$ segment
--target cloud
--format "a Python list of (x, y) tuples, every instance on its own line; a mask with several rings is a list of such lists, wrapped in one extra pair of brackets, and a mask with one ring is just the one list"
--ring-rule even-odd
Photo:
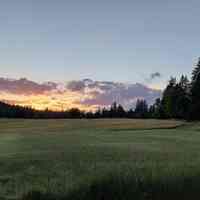
[(137, 99), (146, 99), (150, 105), (151, 104), (154, 102), (155, 98), (160, 97), (161, 93), (160, 91), (149, 89), (151, 88), (147, 88), (142, 85), (136, 85), (138, 84), (134, 85), (116, 87), (108, 91), (103, 92), (105, 93), (98, 94), (95, 98), (91, 99), (86, 99), (84, 103), (87, 103), (92, 104), (92, 103), (103, 106), (105, 105), (105, 106), (109, 105), (114, 101), (116, 101), (120, 103), (125, 107), (127, 108), (127, 109), (135, 106), (135, 103)]
[[(0, 78), (0, 99), (10, 103), (15, 104), (29, 106), (39, 109), (43, 109), (48, 108), (56, 110), (67, 109), (73, 107), (78, 107), (84, 110), (93, 110), (99, 107), (109, 106), (114, 100), (120, 103), (126, 108), (130, 108), (135, 106), (135, 103), (138, 98), (146, 99), (149, 104), (153, 103), (155, 99), (161, 96), (161, 91), (159, 90), (152, 89), (144, 85), (138, 83), (134, 84), (129, 84), (116, 82), (106, 81), (94, 81), (90, 79), (76, 80), (71, 81), (66, 84), (62, 83), (63, 84), (52, 82), (40, 83), (34, 82), (24, 78), (18, 80), (12, 79), (8, 79)], [(153, 75), (152, 73), (152, 79), (159, 76), (158, 72)]]
[(152, 80), (156, 78), (160, 78), (161, 77), (161, 73), (157, 72), (153, 73), (151, 73), (150, 76), (151, 81)]
[(148, 85), (154, 88), (158, 88), (160, 87), (155, 87), (155, 82), (156, 82), (158, 86), (158, 81), (161, 81), (159, 80), (162, 76), (163, 75), (159, 72), (153, 72), (155, 73), (151, 73), (148, 77), (144, 79), (144, 82)]
[[(85, 91), (86, 95), (86, 98), (82, 99), (80, 103), (86, 105), (91, 105), (103, 107), (104, 106), (108, 106), (114, 101), (116, 101), (120, 103), (126, 108), (134, 107), (135, 103), (138, 98), (145, 99), (146, 99), (149, 104), (153, 103), (155, 99), (161, 96), (161, 92), (162, 91), (149, 88), (148, 87), (138, 83), (134, 84), (128, 84), (115, 82), (99, 81), (94, 81), (90, 80), (89, 82), (87, 79), (87, 85), (85, 80), (83, 80), (78, 82), (78, 86), (81, 85), (81, 91)], [(80, 90), (79, 86), (76, 91), (80, 91)]]
[(67, 87), (66, 88), (73, 91), (79, 91), (79, 92), (84, 90), (85, 86), (85, 82), (83, 81), (70, 81), (67, 85)]
[(57, 85), (55, 83), (51, 82), (44, 83), (42, 84), (31, 81), (25, 78), (22, 78), (18, 80), (12, 79), (10, 79), (0, 78), (0, 92), (6, 92), (16, 94), (23, 94), (27, 95), (36, 94), (42, 94), (46, 92), (51, 90), (56, 89)]

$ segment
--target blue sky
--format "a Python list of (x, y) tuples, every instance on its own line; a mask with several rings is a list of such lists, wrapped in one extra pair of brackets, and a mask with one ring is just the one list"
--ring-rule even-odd
[(104, 80), (126, 82), (137, 82), (144, 83), (151, 73), (159, 72), (164, 76), (156, 83), (162, 85), (172, 75), (176, 76), (182, 73), (189, 75), (196, 60), (200, 54), (199, 50), (200, 38), (200, 28), (199, 24), (200, 18), (200, 0), (194, 0), (97, 0), (6, 0), (0, 0), (0, 76), (13, 78), (26, 77), (33, 80), (40, 81), (52, 80), (53, 81), (66, 81), (76, 79), (90, 78), (96, 80)]

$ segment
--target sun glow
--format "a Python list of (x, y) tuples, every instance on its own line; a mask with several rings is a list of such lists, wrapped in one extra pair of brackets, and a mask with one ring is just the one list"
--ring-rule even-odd
[(48, 109), (56, 111), (66, 110), (75, 107), (80, 109), (81, 110), (92, 111), (96, 110), (98, 106), (96, 105), (87, 105), (80, 103), (85, 99), (92, 98), (92, 96), (87, 94), (83, 94), (76, 92), (69, 91), (59, 92), (55, 91), (57, 92), (50, 91), (52, 92), (47, 92), (43, 94), (33, 95), (22, 95), (14, 94), (3, 92), (0, 93), (0, 99), (1, 99), (5, 102), (15, 105), (25, 106), (34, 108), (39, 110), (43, 110)]
[(157, 90), (164, 90), (164, 89), (166, 85), (162, 83), (163, 84), (159, 83), (157, 84), (150, 84), (149, 87), (150, 88)]
[(67, 110), (71, 108), (78, 108), (85, 111), (93, 111), (99, 108), (106, 107), (110, 106), (114, 101), (116, 101), (121, 104), (127, 109), (134, 107), (135, 103), (138, 98), (148, 99), (149, 103), (153, 102), (156, 97), (160, 97), (161, 90), (155, 90), (155, 88), (160, 88), (160, 85), (151, 85), (151, 88), (141, 84), (130, 84), (114, 82), (100, 81), (94, 81), (90, 79), (86, 79), (77, 81), (70, 81), (66, 83), (60, 83), (50, 82), (40, 83), (34, 82), (24, 78), (18, 80), (14, 79), (12, 80), (10, 79), (0, 78), (0, 100), (10, 104), (31, 107), (39, 110), (43, 110), (47, 109), (55, 111), (61, 111)]

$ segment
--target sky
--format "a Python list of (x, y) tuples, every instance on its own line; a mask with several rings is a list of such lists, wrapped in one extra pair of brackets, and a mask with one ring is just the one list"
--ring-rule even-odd
[[(119, 82), (128, 84), (137, 83), (141, 83), (150, 87), (163, 89), (170, 76), (179, 76), (181, 73), (189, 75), (195, 62), (199, 56), (200, 32), (199, 19), (200, 21), (200, 14), (199, 10), (200, 4), (199, 0), (97, 0), (0, 0), (0, 77), (19, 79), (23, 77), (41, 83), (45, 81), (64, 82), (75, 80), (91, 79), (97, 81), (106, 81)], [(149, 78), (156, 73), (161, 75), (154, 79)]]

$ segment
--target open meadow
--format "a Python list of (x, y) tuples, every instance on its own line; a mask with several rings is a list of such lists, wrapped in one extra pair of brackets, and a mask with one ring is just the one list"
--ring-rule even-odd
[(157, 199), (197, 199), (200, 195), (200, 123), (192, 123), (170, 120), (103, 119), (95, 120), (78, 119), (70, 120), (40, 120), (2, 119), (0, 122), (0, 198), (5, 199), (37, 199), (104, 200)]

